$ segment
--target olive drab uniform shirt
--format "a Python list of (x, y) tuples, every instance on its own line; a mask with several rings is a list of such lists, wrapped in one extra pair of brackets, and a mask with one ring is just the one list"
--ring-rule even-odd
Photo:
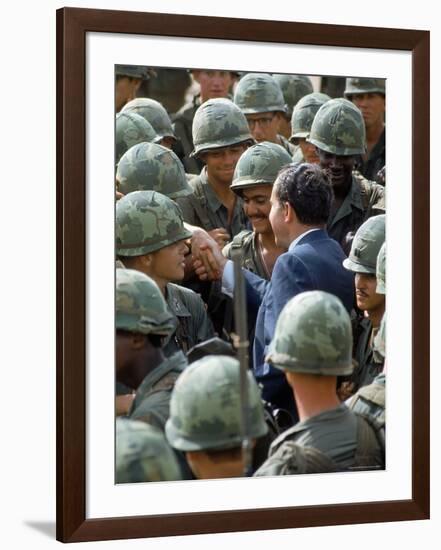
[(376, 180), (376, 177), (379, 170), (385, 166), (386, 143), (385, 140), (385, 129), (384, 129), (378, 141), (372, 149), (367, 159), (365, 161), (362, 156), (357, 157), (356, 164), (356, 168), (367, 180)]
[(175, 332), (166, 343), (163, 349), (164, 356), (168, 357), (180, 350), (186, 352), (195, 345), (215, 336), (214, 328), (208, 316), (203, 302), (199, 295), (191, 290), (176, 284), (170, 283), (166, 285), (166, 301), (170, 310), (177, 320), (177, 327)]
[(233, 241), (229, 243), (223, 248), (222, 252), (225, 257), (232, 260), (233, 250), (237, 251), (240, 257), (242, 267), (251, 271), (266, 280), (270, 280), (271, 276), (265, 265), (258, 242), (257, 234), (250, 230), (244, 230), (234, 237)]
[(176, 200), (182, 211), (184, 221), (188, 223), (202, 228), (208, 231), (218, 228), (225, 228), (232, 238), (244, 229), (249, 228), (249, 222), (242, 208), (243, 200), (237, 196), (232, 219), (231, 224), (228, 223), (228, 210), (219, 199), (212, 188), (208, 180), (206, 167), (204, 167), (199, 176), (194, 178), (189, 182), (193, 190), (193, 194), (185, 197), (181, 197)]
[(343, 202), (337, 210), (331, 212), (327, 225), (327, 231), (330, 237), (339, 242), (346, 254), (349, 254), (352, 239), (348, 239), (348, 233), (353, 236), (362, 223), (372, 216), (385, 213), (385, 188), (377, 183), (367, 180), (357, 172), (354, 171), (352, 175), (352, 184), (346, 197)]
[[(381, 446), (373, 429), (365, 420), (347, 408), (344, 403), (335, 408), (321, 413), (298, 423), (281, 434), (271, 445), (268, 458), (254, 475), (258, 476), (291, 475), (293, 474), (345, 470), (361, 467), (365, 469), (379, 469), (384, 467), (384, 461)], [(320, 459), (313, 469), (307, 469), (304, 463), (305, 457), (304, 453), (311, 449), (317, 451)]]
[(176, 152), (183, 163), (186, 172), (192, 174), (199, 174), (204, 165), (199, 159), (188, 156), (194, 149), (192, 133), (192, 126), (194, 115), (201, 103), (200, 95), (196, 95), (193, 100), (185, 105), (175, 114), (174, 119), (173, 127), (175, 134), (179, 139), (179, 146)]
[(279, 145), (281, 145), (292, 157), (296, 151), (296, 146), (290, 143), (283, 135), (279, 134), (277, 136), (279, 140)]
[(379, 357), (374, 354), (372, 344), (378, 329), (373, 330), (371, 320), (364, 318), (358, 323), (354, 354), (357, 365), (353, 373), (348, 379), (354, 383), (354, 392), (363, 386), (371, 384), (378, 374), (383, 370), (384, 360), (378, 361)]
[(380, 430), (385, 428), (385, 408), (386, 374), (381, 372), (374, 380), (371, 384), (362, 388), (346, 402), (347, 406), (352, 410), (358, 414), (370, 417)]

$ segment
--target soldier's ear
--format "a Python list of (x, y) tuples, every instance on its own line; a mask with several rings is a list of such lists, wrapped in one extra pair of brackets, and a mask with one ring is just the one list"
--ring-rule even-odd
[(132, 333), (130, 339), (131, 348), (134, 350), (138, 350), (142, 349), (145, 345), (146, 339), (145, 335), (138, 333)]

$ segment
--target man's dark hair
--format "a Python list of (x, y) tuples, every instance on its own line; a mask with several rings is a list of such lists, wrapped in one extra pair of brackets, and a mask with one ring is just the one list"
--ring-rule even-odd
[(280, 202), (288, 202), (294, 210), (299, 221), (306, 225), (321, 225), (327, 223), (333, 198), (333, 190), (328, 175), (318, 164), (300, 163), (293, 163), (281, 169), (278, 175), (275, 190), (276, 196)]

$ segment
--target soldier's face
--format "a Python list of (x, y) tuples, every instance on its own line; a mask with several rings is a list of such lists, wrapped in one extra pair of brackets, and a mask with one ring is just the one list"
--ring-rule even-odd
[(179, 282), (183, 280), (185, 268), (185, 256), (189, 250), (185, 240), (181, 240), (150, 254), (150, 258), (149, 275), (153, 277), (155, 280), (163, 282), (166, 284), (170, 282)]
[(215, 180), (230, 185), (232, 181), (236, 165), (240, 157), (247, 147), (243, 144), (239, 144), (233, 146), (220, 148), (210, 151), (204, 153), (202, 157), (206, 165), (209, 179), (213, 178)]
[(334, 190), (337, 191), (342, 188), (346, 187), (352, 178), (352, 173), (355, 157), (350, 155), (334, 155), (318, 148), (315, 148), (319, 158), (320, 166), (328, 172)]
[(169, 136), (165, 136), (167, 137), (162, 138), (159, 144), (171, 150), (172, 150), (173, 146), (176, 141), (173, 137)]
[(263, 112), (265, 113), (247, 114), (246, 116), (250, 131), (254, 139), (258, 142), (268, 141), (274, 143), (278, 143), (278, 132), (280, 117), (280, 113), (276, 112)]
[(384, 122), (385, 104), (385, 98), (383, 94), (377, 93), (364, 93), (360, 94), (356, 94), (352, 95), (351, 100), (360, 110), (362, 113), (365, 124), (367, 129), (371, 127)]
[(298, 144), (302, 152), (305, 162), (310, 163), (319, 163), (319, 158), (315, 146), (307, 141), (306, 142), (306, 138), (298, 138)]
[(244, 189), (242, 193), (244, 211), (246, 215), (250, 220), (254, 231), (261, 234), (272, 233), (272, 228), (269, 220), (269, 216), (271, 209), (271, 196), (272, 186), (267, 184), (254, 186), (248, 189)]
[(209, 70), (199, 70), (193, 72), (194, 79), (199, 83), (200, 87), (201, 100), (203, 102), (214, 98), (227, 97), (230, 89), (233, 83), (233, 79), (231, 73), (227, 71)]
[(375, 275), (373, 274), (356, 273), (355, 278), (356, 301), (358, 308), (364, 311), (371, 312), (376, 311), (381, 308), (384, 308), (385, 302), (385, 296), (382, 294), (377, 294), (376, 289), (377, 280)]
[(128, 102), (135, 98), (142, 81), (138, 79), (122, 76), (117, 78), (115, 88), (115, 100), (116, 112), (119, 112), (122, 107)]

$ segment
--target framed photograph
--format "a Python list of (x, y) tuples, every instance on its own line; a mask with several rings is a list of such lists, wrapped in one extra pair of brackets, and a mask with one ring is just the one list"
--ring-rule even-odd
[[(209, 533), (423, 519), (429, 518), (429, 164), (429, 31), (327, 25), (163, 14), (64, 8), (57, 11), (57, 540), (68, 542)], [(388, 259), (387, 454), (386, 470), (310, 475), (127, 484), (115, 484), (114, 464), (115, 432), (114, 428), (115, 302), (114, 260), (115, 170), (114, 159), (115, 65), (173, 68), (203, 67), (214, 70), (298, 74), (331, 77), (355, 76), (385, 79), (387, 115), (387, 211)], [(351, 483), (341, 482), (351, 476)]]

